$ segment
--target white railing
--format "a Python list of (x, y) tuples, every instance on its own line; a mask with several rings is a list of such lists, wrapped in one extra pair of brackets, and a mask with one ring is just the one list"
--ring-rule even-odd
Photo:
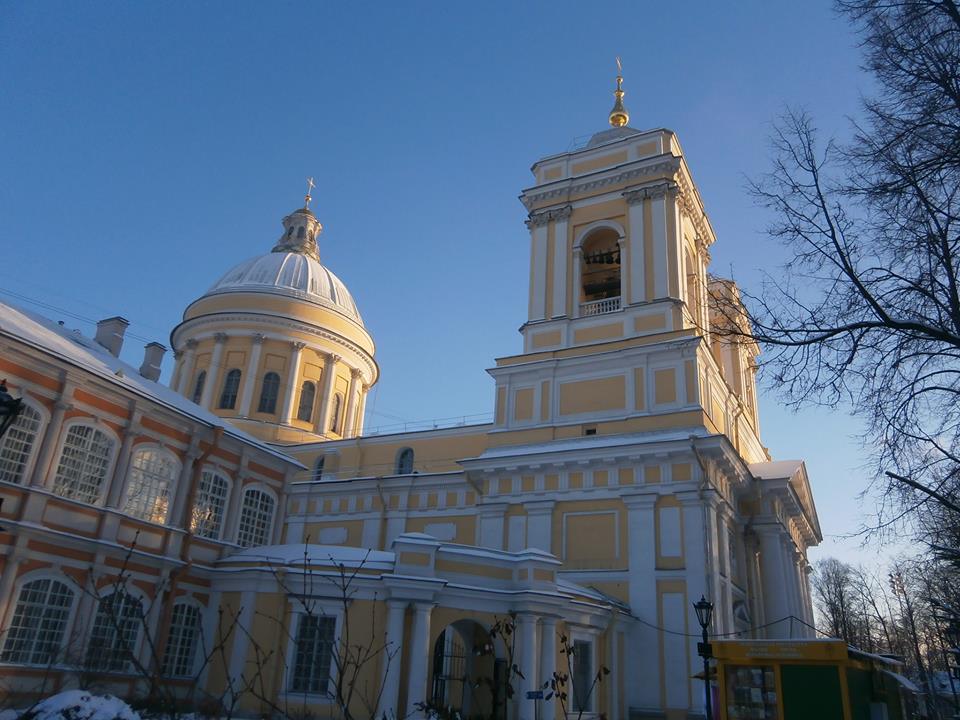
[(583, 303), (580, 306), (580, 317), (587, 317), (620, 311), (621, 297), (614, 297)]

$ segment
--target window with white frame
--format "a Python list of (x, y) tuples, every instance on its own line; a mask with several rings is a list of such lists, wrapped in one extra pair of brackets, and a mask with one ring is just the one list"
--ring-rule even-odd
[(170, 452), (157, 448), (143, 448), (135, 451), (131, 459), (126, 501), (123, 511), (140, 518), (161, 524), (166, 521), (173, 487), (180, 470), (180, 464)]
[(42, 422), (42, 416), (37, 410), (29, 405), (24, 404), (22, 410), (17, 418), (0, 441), (0, 480), (15, 483), (23, 483), (29, 461), (34, 449)]
[(66, 584), (56, 580), (44, 578), (24, 583), (20, 589), (12, 619), (7, 629), (0, 660), (6, 662), (36, 665), (48, 665), (58, 661), (65, 637), (74, 595)]
[(140, 628), (144, 620), (142, 604), (138, 599), (121, 588), (99, 600), (86, 653), (85, 667), (93, 670), (122, 672), (130, 670), (133, 656), (136, 651)]
[(112, 459), (115, 442), (104, 432), (86, 424), (76, 424), (69, 427), (64, 439), (60, 460), (55, 476), (53, 490), (56, 494), (90, 503), (96, 502), (107, 477)]
[(302, 614), (299, 619), (295, 641), (294, 655), (288, 687), (290, 692), (327, 695), (330, 680), (336, 621), (333, 617), (310, 614)]
[(243, 547), (260, 546), (269, 544), (270, 536), (276, 503), (273, 497), (263, 490), (251, 488), (244, 491), (240, 518), (238, 526), (237, 544)]
[(192, 514), (191, 528), (194, 533), (202, 537), (212, 539), (218, 539), (221, 534), (223, 520), (229, 492), (229, 481), (221, 475), (211, 470), (203, 470), (197, 491)]
[(191, 604), (181, 602), (174, 605), (171, 615), (171, 619), (167, 641), (164, 651), (162, 674), (168, 677), (191, 677), (194, 671), (195, 661), (201, 627), (200, 612), (199, 608)]
[(573, 639), (572, 668), (571, 676), (573, 687), (573, 701), (572, 710), (579, 712), (591, 712), (593, 707), (593, 688), (594, 674), (593, 661), (594, 645), (592, 641), (581, 639)]

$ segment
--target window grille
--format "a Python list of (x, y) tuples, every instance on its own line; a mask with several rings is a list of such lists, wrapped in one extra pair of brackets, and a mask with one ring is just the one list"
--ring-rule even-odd
[(162, 674), (168, 677), (189, 677), (193, 674), (201, 626), (200, 611), (196, 606), (184, 603), (177, 603), (173, 608), (168, 637), (164, 653)]
[(202, 398), (206, 377), (206, 371), (201, 371), (196, 378), (192, 400), (194, 404), (199, 404)]
[(191, 527), (193, 532), (202, 537), (212, 539), (219, 539), (229, 488), (229, 482), (222, 476), (214, 472), (205, 470), (202, 474), (194, 504)]
[(163, 523), (167, 518), (171, 491), (180, 469), (179, 463), (170, 454), (157, 449), (143, 449), (134, 452), (131, 463), (126, 502), (124, 512), (152, 522)]
[(143, 622), (142, 602), (122, 589), (100, 599), (94, 620), (86, 656), (86, 667), (90, 669), (121, 672), (130, 670), (133, 654), (136, 650), (140, 627)]
[(274, 372), (269, 372), (264, 375), (258, 407), (258, 412), (272, 414), (276, 414), (276, 404), (279, 391), (280, 379), (278, 374)]
[(104, 433), (89, 425), (73, 425), (69, 429), (63, 442), (63, 447), (58, 467), (55, 475), (53, 491), (58, 495), (90, 503), (96, 502), (107, 476), (115, 442)]
[(20, 591), (12, 619), (7, 630), (0, 661), (36, 665), (48, 665), (57, 661), (65, 636), (74, 594), (65, 583), (50, 579), (39, 579), (24, 584)]
[(234, 409), (238, 395), (241, 376), (240, 369), (231, 369), (226, 376), (220, 398), (219, 405), (219, 409)]
[(297, 415), (297, 419), (301, 421), (307, 422), (311, 421), (315, 399), (316, 387), (314, 383), (310, 381), (305, 381), (302, 385)]
[(38, 411), (29, 405), (24, 405), (20, 414), (0, 441), (0, 480), (15, 483), (20, 483), (24, 481), (24, 476), (42, 421), (42, 417)]
[(331, 617), (308, 615), (301, 615), (297, 631), (294, 662), (288, 689), (293, 692), (327, 695), (331, 671), (335, 626), (335, 619)]
[(256, 489), (249, 489), (244, 492), (243, 501), (237, 536), (237, 544), (243, 547), (260, 546), (269, 544), (270, 534), (272, 527), (275, 504), (274, 499), (266, 492)]
[(591, 692), (593, 680), (593, 643), (588, 641), (575, 640), (573, 644), (573, 670), (572, 674), (573, 686), (573, 710), (579, 712), (589, 712), (591, 708)]

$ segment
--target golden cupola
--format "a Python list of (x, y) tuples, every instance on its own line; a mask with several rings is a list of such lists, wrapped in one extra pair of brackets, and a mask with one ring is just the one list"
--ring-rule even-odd
[(616, 60), (618, 71), (616, 81), (616, 89), (614, 93), (615, 99), (615, 104), (609, 115), (609, 124), (615, 128), (626, 127), (629, 121), (629, 115), (623, 103), (623, 98), (625, 94), (622, 88), (622, 67), (620, 58), (618, 56)]
[(241, 429), (269, 442), (292, 443), (357, 436), (362, 433), (365, 398), (379, 375), (373, 339), (365, 327), (355, 301), (344, 283), (321, 263), (318, 240), (323, 227), (310, 208), (311, 197), (308, 192), (304, 206), (282, 218), (283, 232), (270, 252), (243, 261), (226, 272), (201, 297), (188, 306), (179, 325), (170, 333), (176, 359), (171, 387), (194, 402), (230, 420)]

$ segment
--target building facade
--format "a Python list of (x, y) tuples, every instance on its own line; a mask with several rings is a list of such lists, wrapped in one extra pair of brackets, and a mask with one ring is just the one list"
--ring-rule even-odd
[[(704, 595), (715, 604), (713, 635), (761, 638), (807, 638), (813, 621), (806, 554), (822, 538), (803, 462), (772, 459), (760, 439), (755, 380), (756, 345), (732, 341), (708, 300), (718, 294), (736, 303), (736, 287), (707, 273), (714, 235), (676, 135), (667, 130), (638, 131), (628, 127), (620, 89), (610, 129), (596, 134), (584, 147), (540, 160), (532, 168), (535, 183), (520, 195), (529, 215), (530, 289), (521, 353), (494, 361), (493, 423), (389, 435), (363, 435), (364, 398), (379, 376), (373, 342), (347, 289), (319, 260), (321, 226), (307, 204), (283, 219), (283, 235), (270, 252), (235, 266), (188, 308), (170, 337), (177, 358), (171, 385), (182, 413), (202, 419), (231, 450), (218, 450), (232, 490), (219, 535), (204, 538), (203, 502), (181, 487), (214, 455), (203, 432), (180, 429), (167, 444), (179, 464), (169, 491), (172, 513), (150, 517), (159, 574), (187, 565), (197, 581), (197, 638), (206, 639), (190, 658), (197, 677), (189, 691), (234, 704), (238, 712), (261, 715), (298, 711), (358, 717), (419, 717), (426, 701), (469, 715), (552, 718), (571, 708), (611, 718), (699, 717), (704, 705), (693, 601)], [(40, 530), (33, 504), (60, 503), (53, 451), (39, 438), (20, 477), (2, 477), (3, 520), (14, 520), (0, 588), (6, 639), (0, 660), (20, 674), (38, 671), (10, 635), (26, 611), (23, 580), (43, 553), (29, 544)], [(95, 527), (82, 551), (105, 560), (130, 543), (130, 530), (145, 501), (130, 499), (138, 428), (163, 433), (140, 404), (120, 397), (108, 417), (120, 456), (108, 488), (70, 501), (70, 511)], [(73, 386), (62, 378), (41, 382), (5, 354), (3, 369), (50, 426)], [(268, 533), (248, 531), (239, 490), (253, 484), (274, 503)], [(535, 699), (556, 672), (570, 673), (568, 701)], [(4, 329), (12, 348), (20, 328)], [(191, 465), (181, 457), (210, 451)]]

